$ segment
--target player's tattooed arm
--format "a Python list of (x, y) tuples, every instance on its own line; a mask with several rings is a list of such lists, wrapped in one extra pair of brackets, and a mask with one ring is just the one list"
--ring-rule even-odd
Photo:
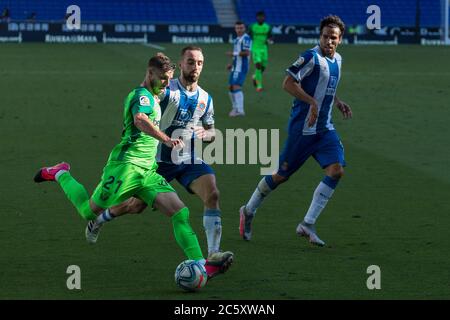
[(134, 115), (134, 125), (141, 131), (148, 135), (149, 135), (163, 143), (167, 146), (171, 148), (173, 147), (178, 148), (183, 148), (184, 146), (182, 139), (172, 139), (169, 137), (149, 120), (148, 116), (144, 113), (139, 112)]
[(352, 111), (349, 105), (344, 102), (341, 100), (336, 96), (335, 97), (335, 106), (340, 110), (344, 117), (344, 119), (348, 119), (352, 118)]

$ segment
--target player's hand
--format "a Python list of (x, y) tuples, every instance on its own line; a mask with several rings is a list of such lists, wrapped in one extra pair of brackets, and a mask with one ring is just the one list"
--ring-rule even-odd
[(227, 69), (229, 72), (232, 68), (232, 65), (230, 64), (227, 65)]
[(175, 150), (179, 150), (184, 148), (185, 144), (184, 144), (183, 140), (179, 139), (171, 139), (164, 142), (165, 145), (170, 148), (174, 148)]
[(310, 106), (308, 122), (308, 127), (313, 127), (317, 120), (318, 116), (318, 105), (316, 101), (315, 100)]
[(194, 126), (196, 127), (192, 127), (193, 133), (194, 131), (194, 137), (197, 139), (204, 139), (206, 136), (206, 130), (201, 126)]
[(190, 128), (194, 131), (194, 138), (199, 139), (200, 139), (205, 142), (212, 142), (215, 136), (215, 132), (214, 129), (205, 129), (204, 127), (200, 126), (195, 126)]
[(348, 119), (352, 118), (352, 111), (349, 105), (342, 101), (338, 101), (336, 104), (336, 107), (340, 110), (344, 117), (344, 119)]
[(234, 53), (230, 51), (228, 51), (227, 50), (226, 55), (231, 57), (234, 56)]
[(209, 130), (205, 130), (204, 127), (200, 126), (196, 126), (191, 128), (193, 130), (194, 134), (194, 136), (196, 139), (207, 140), (210, 138), (208, 131)]

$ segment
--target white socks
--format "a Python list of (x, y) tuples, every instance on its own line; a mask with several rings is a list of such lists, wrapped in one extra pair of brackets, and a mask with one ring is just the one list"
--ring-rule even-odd
[(244, 97), (243, 92), (244, 91), (240, 90), (234, 93), (235, 97), (236, 105), (237, 112), (242, 113), (244, 113)]
[(232, 109), (237, 110), (236, 104), (235, 93), (231, 91), (229, 91), (229, 94), (230, 100), (232, 104)]
[(308, 211), (304, 217), (304, 221), (309, 224), (314, 224), (322, 211), (325, 207), (328, 201), (334, 193), (334, 188), (332, 188), (328, 185), (322, 181), (315, 190), (314, 192), (312, 201)]
[(246, 208), (247, 213), (254, 215), (256, 211), (263, 201), (264, 199), (273, 189), (271, 189), (266, 180), (265, 176), (258, 184), (258, 185), (247, 204), (245, 210)]
[(109, 209), (107, 209), (101, 213), (96, 219), (96, 223), (101, 225), (102, 224), (106, 222), (108, 222), (115, 218), (113, 215), (112, 216)]
[(217, 209), (206, 209), (204, 213), (203, 220), (203, 224), (205, 232), (207, 238), (208, 250), (208, 256), (212, 253), (220, 251), (220, 245), (222, 232), (221, 217), (221, 211)]
[(244, 97), (243, 92), (240, 88), (239, 90), (231, 91), (229, 91), (229, 96), (232, 103), (232, 107), (236, 112), (240, 113), (244, 113)]

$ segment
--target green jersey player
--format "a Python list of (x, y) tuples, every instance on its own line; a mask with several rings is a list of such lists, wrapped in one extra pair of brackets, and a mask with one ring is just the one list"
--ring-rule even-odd
[(263, 89), (263, 84), (262, 75), (267, 66), (268, 60), (268, 44), (273, 43), (271, 31), (272, 29), (270, 25), (265, 22), (265, 13), (261, 11), (256, 14), (256, 18), (257, 22), (251, 25), (249, 29), (249, 33), (252, 39), (252, 46), (251, 50), (252, 54), (252, 59), (255, 66), (255, 72), (253, 76), (253, 83), (256, 88), (256, 91), (261, 92)]
[(204, 259), (195, 233), (192, 229), (189, 222), (189, 211), (166, 180), (156, 172), (157, 165), (155, 160), (159, 141), (163, 143), (170, 148), (184, 147), (181, 139), (172, 139), (159, 129), (159, 124), (161, 117), (161, 111), (157, 97), (165, 89), (173, 75), (175, 67), (167, 56), (160, 53), (149, 60), (145, 79), (142, 85), (131, 91), (125, 100), (123, 130), (120, 143), (114, 147), (104, 168), (101, 181), (90, 198), (85, 188), (73, 178), (69, 172), (70, 165), (64, 162), (51, 167), (45, 167), (40, 169), (34, 178), (35, 182), (56, 181), (82, 217), (88, 220), (99, 220), (108, 221), (114, 218), (114, 207), (133, 196), (141, 199), (158, 210), (171, 217), (176, 241), (189, 259), (201, 261), (205, 266), (208, 275), (214, 275), (220, 272), (224, 272), (232, 261), (232, 256), (226, 256), (209, 262)]

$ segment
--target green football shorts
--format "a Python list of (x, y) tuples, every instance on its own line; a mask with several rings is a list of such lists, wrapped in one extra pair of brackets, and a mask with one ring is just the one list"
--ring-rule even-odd
[(95, 190), (92, 196), (94, 203), (103, 208), (108, 208), (117, 205), (134, 196), (146, 202), (151, 208), (156, 197), (160, 193), (175, 192), (172, 186), (160, 175), (156, 173), (156, 169), (145, 169), (130, 163), (116, 162), (109, 162), (104, 168), (101, 181)]
[(268, 49), (255, 49), (253, 50), (252, 51), (252, 59), (254, 64), (259, 63), (263, 66), (266, 67), (268, 62)]

